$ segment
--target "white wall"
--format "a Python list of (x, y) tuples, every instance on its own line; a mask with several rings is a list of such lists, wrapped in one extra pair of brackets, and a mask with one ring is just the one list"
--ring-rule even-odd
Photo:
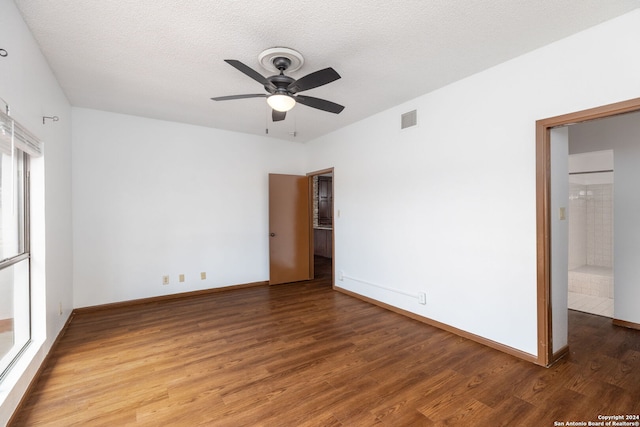
[[(72, 288), (71, 188), (71, 110), (67, 101), (33, 38), (12, 1), (0, 0), (0, 47), (7, 50), (9, 56), (0, 58), (0, 96), (10, 104), (12, 116), (38, 136), (45, 142), (45, 157), (32, 160), (32, 308), (35, 318), (32, 328), (34, 342), (0, 385), (0, 423), (4, 423), (11, 415), (27, 386), (69, 315), (72, 308)], [(58, 115), (61, 121), (44, 125), (41, 118), (45, 116)], [(58, 313), (62, 305), (62, 314)]]
[[(74, 306), (81, 307), (182, 292), (268, 280), (268, 173), (304, 173), (304, 146), (297, 143), (194, 126), (78, 108), (73, 108), (73, 164)], [(170, 275), (170, 285), (163, 286), (163, 275)], [(185, 274), (185, 283), (178, 283), (178, 274)], [(200, 272), (207, 272), (207, 280), (200, 280)]]
[(615, 182), (614, 187), (614, 256), (614, 318), (634, 323), (640, 324), (640, 311), (637, 306), (640, 299), (640, 265), (637, 261), (640, 256), (640, 223), (638, 219), (640, 212), (640, 196), (637, 185), (640, 180), (640, 172), (637, 167), (640, 163), (640, 113), (634, 113), (570, 126), (570, 153), (581, 153), (609, 149), (613, 149)]
[(569, 131), (567, 127), (561, 127), (550, 130), (551, 141), (550, 145), (551, 183), (550, 199), (551, 247), (551, 291), (552, 327), (552, 351), (556, 353), (568, 345), (568, 270), (569, 248), (568, 240), (569, 228), (569, 194), (568, 173)]
[[(640, 37), (640, 10), (623, 16), (460, 81), (309, 143), (311, 170), (334, 165), (335, 207), (342, 215), (335, 219), (336, 271), (362, 280), (411, 292), (426, 291), (427, 305), (420, 305), (416, 299), (351, 280), (337, 281), (338, 286), (535, 355), (537, 351), (536, 307), (535, 120), (541, 119), (640, 96), (640, 64), (636, 42)], [(418, 109), (418, 126), (400, 131), (400, 114)]]

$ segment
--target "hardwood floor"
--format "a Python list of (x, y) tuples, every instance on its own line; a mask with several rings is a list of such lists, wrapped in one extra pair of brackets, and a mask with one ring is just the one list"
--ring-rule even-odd
[(11, 424), (17, 426), (111, 426), (134, 425), (167, 426), (422, 426), (445, 425), (486, 426), (553, 426), (555, 421), (598, 421), (598, 415), (640, 414), (640, 331), (611, 326), (610, 319), (570, 311), (570, 354), (551, 368), (546, 369), (331, 290), (328, 273), (320, 271), (316, 279), (305, 283), (240, 289), (197, 297), (76, 315), (52, 355), (39, 380)]

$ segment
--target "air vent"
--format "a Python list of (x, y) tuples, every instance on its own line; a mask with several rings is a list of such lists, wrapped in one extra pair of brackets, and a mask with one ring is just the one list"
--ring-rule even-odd
[(414, 110), (409, 112), (402, 114), (401, 119), (401, 129), (404, 129), (417, 125), (417, 110)]

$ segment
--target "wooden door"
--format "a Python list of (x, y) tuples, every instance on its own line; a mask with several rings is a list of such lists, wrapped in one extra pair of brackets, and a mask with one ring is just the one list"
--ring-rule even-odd
[(269, 174), (269, 243), (270, 277), (269, 281), (271, 285), (307, 280), (311, 279), (310, 253), (309, 192), (309, 182), (307, 176)]

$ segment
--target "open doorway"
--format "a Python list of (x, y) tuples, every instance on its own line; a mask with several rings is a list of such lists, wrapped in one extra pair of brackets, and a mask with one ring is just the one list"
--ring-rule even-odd
[[(618, 116), (640, 111), (640, 98), (537, 121), (536, 126), (536, 155), (537, 257), (538, 309), (538, 353), (537, 364), (548, 366), (568, 352), (568, 345), (560, 346), (556, 343), (563, 341), (553, 337), (559, 330), (557, 323), (566, 323), (567, 303), (559, 304), (556, 298), (563, 290), (558, 291), (552, 272), (554, 264), (552, 230), (556, 218), (563, 213), (553, 202), (552, 153), (555, 148), (552, 139), (555, 130), (571, 124), (589, 122), (602, 118)], [(613, 323), (617, 325), (640, 329), (640, 322), (636, 313), (629, 303), (633, 298), (617, 298)], [(624, 276), (628, 273), (638, 273), (635, 263), (630, 259), (621, 259), (636, 256), (635, 252), (626, 250), (615, 253), (616, 276)], [(636, 171), (639, 157), (637, 153), (625, 152), (621, 158), (630, 164), (629, 171)], [(640, 229), (634, 227), (625, 232), (625, 241), (640, 241)], [(630, 211), (638, 211), (636, 191), (629, 193)], [(627, 180), (615, 178), (617, 182), (626, 182)], [(620, 174), (616, 163), (616, 178)], [(614, 240), (621, 236), (617, 230)], [(630, 290), (631, 296), (635, 296), (635, 290)], [(616, 218), (616, 223), (621, 222)]]
[[(579, 124), (570, 130), (568, 162), (569, 172), (568, 229), (568, 308), (574, 310), (610, 318), (614, 318), (614, 270), (613, 266), (614, 258), (614, 177), (614, 149), (588, 151), (580, 150), (581, 130)], [(606, 141), (602, 141), (602, 148), (606, 147)]]
[(276, 174), (269, 174), (269, 285), (306, 281), (312, 279), (326, 280), (327, 284), (333, 287), (335, 274), (334, 263), (334, 246), (333, 195), (334, 189), (333, 168), (309, 173), (305, 176)]
[(332, 168), (309, 173), (310, 185), (310, 196), (312, 235), (310, 250), (313, 259), (314, 273), (314, 279), (327, 279), (333, 285), (334, 231), (334, 212), (333, 197), (334, 191), (333, 172), (333, 168)]

